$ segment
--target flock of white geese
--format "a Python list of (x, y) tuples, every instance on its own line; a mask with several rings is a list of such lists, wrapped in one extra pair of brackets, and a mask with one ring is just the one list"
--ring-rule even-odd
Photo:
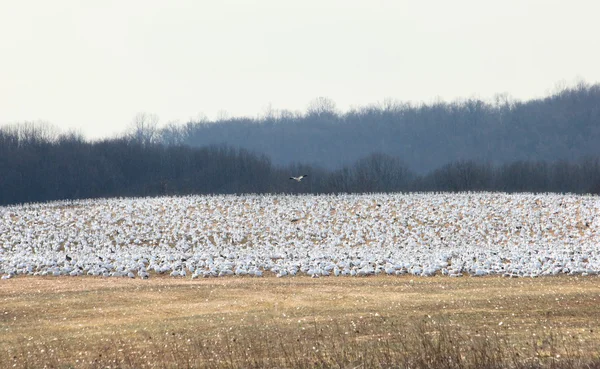
[(49, 276), (89, 276), (147, 278), (162, 275), (187, 278), (237, 276), (365, 276), (381, 274), (427, 276), (442, 275), (451, 277), (496, 275), (524, 277), (564, 274), (587, 276), (600, 274), (600, 198), (596, 196), (549, 194), (512, 194), (490, 193), (435, 194), (414, 193), (408, 194), (318, 195), (250, 195), (101, 199), (0, 207), (0, 274), (3, 280), (22, 275)]

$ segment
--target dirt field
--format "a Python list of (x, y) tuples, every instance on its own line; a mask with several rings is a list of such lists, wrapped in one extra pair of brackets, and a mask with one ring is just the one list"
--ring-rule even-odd
[(149, 280), (81, 277), (20, 277), (0, 282), (0, 367), (202, 367), (383, 367), (395, 365), (458, 367), (474, 367), (496, 363), (501, 366), (538, 365), (573, 367), (581, 365), (600, 365), (600, 277), (552, 277), (531, 279), (430, 277), (426, 278), (380, 276), (365, 278), (225, 278), (196, 280), (153, 277)]

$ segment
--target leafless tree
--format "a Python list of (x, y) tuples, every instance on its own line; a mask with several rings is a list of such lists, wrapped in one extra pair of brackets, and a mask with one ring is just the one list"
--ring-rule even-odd
[(160, 141), (167, 145), (181, 145), (184, 141), (183, 129), (179, 123), (175, 121), (169, 121), (164, 127), (160, 129)]
[(157, 142), (159, 137), (158, 132), (158, 124), (159, 120), (158, 115), (141, 112), (134, 117), (129, 129), (128, 135), (131, 140), (135, 142), (146, 146)]
[(318, 117), (329, 116), (336, 116), (336, 106), (335, 102), (331, 99), (326, 97), (318, 97), (311, 101), (308, 105), (307, 112), (308, 116), (314, 116)]

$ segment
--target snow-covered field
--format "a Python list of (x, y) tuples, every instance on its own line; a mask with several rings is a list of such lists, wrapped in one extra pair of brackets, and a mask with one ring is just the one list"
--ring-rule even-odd
[(215, 196), (109, 199), (0, 207), (0, 272), (4, 280), (16, 275), (78, 275), (151, 277), (158, 273), (175, 277), (260, 276), (272, 274), (280, 277), (297, 275), (324, 276), (362, 276), (378, 274), (431, 276), (437, 274), (452, 276), (471, 275), (537, 276), (562, 274), (599, 275), (600, 271), (600, 198), (596, 196), (477, 193), (459, 194), (392, 194), (296, 196), (273, 195)]

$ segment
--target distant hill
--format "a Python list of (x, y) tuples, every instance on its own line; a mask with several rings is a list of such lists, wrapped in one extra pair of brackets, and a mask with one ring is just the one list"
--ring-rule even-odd
[(336, 112), (334, 103), (324, 98), (316, 99), (306, 113), (274, 112), (260, 119), (236, 118), (215, 121), (190, 122), (180, 127), (173, 127), (161, 130), (161, 140), (166, 143), (175, 140), (193, 146), (224, 144), (266, 154), (275, 165), (288, 165), (292, 163), (301, 163), (320, 166), (327, 169), (337, 169), (375, 152), (396, 156), (417, 173), (424, 173), (458, 160), (473, 160), (497, 165), (521, 160), (546, 161), (566, 160), (575, 161), (583, 157), (600, 155), (600, 84), (590, 85), (582, 83), (543, 98), (526, 101), (515, 101), (501, 95), (492, 103), (475, 99), (419, 105), (389, 101), (379, 105), (360, 108), (343, 114)]

